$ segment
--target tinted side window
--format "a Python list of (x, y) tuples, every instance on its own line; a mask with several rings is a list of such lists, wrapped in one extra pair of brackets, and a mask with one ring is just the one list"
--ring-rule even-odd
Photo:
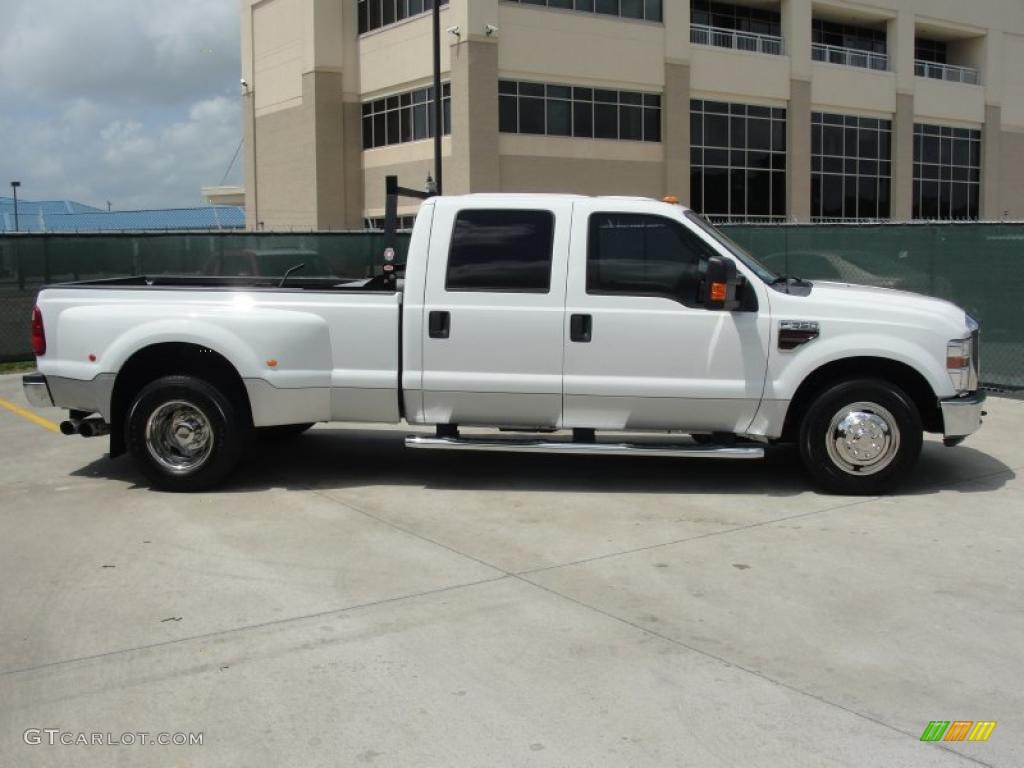
[(663, 217), (639, 214), (595, 213), (589, 219), (587, 270), (587, 293), (670, 297), (691, 306), (699, 305), (699, 290), (706, 268), (706, 259), (715, 253), (713, 249), (691, 233), (679, 222)]
[(446, 274), (446, 291), (549, 292), (550, 285), (554, 215), (549, 211), (521, 210), (464, 210), (456, 216)]

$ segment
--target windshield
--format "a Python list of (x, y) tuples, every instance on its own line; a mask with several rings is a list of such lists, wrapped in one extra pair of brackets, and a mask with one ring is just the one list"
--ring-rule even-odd
[(685, 213), (686, 217), (725, 248), (730, 253), (756, 274), (763, 282), (770, 284), (780, 277), (761, 263), (752, 255), (712, 225), (705, 218), (688, 209)]

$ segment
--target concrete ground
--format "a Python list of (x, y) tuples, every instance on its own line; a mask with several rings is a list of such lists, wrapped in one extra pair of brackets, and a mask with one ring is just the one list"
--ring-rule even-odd
[[(0, 766), (337, 766), (1019, 766), (1024, 764), (1024, 491), (1024, 402), (993, 398), (984, 430), (954, 450), (929, 439), (914, 479), (900, 495), (877, 499), (831, 497), (810, 491), (791, 452), (752, 462), (405, 452), (400, 429), (320, 427), (285, 447), (263, 450), (221, 492), (172, 496), (147, 490), (129, 461), (104, 458), (105, 441), (63, 437), (3, 407), (0, 416)], [(29, 728), (91, 734), (202, 732), (203, 746), (91, 745), (25, 744)], [(930, 720), (998, 720), (989, 742), (924, 744), (918, 740)], [(0, 377), (0, 398), (26, 409), (18, 376)], [(54, 422), (62, 417), (54, 410), (35, 412)]]

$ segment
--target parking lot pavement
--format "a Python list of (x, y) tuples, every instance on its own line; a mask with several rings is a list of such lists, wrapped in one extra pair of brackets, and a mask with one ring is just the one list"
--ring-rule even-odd
[[(321, 426), (284, 447), (262, 445), (225, 489), (199, 495), (172, 495), (146, 490), (129, 461), (105, 459), (106, 440), (64, 437), (3, 407), (0, 416), (0, 765), (18, 765), (723, 766), (1018, 766), (1024, 763), (1024, 610), (1024, 483), (1024, 402), (993, 398), (984, 429), (955, 450), (929, 439), (915, 477), (900, 495), (878, 499), (834, 497), (811, 492), (791, 451), (774, 451), (764, 463), (405, 452), (400, 428)], [(54, 727), (67, 734), (203, 733), (202, 746), (71, 745), (25, 744), (24, 732)], [(987, 743), (918, 741), (931, 720), (993, 720), (999, 722)], [(0, 376), (0, 398), (26, 410), (18, 376)], [(33, 412), (55, 423), (63, 416), (57, 409)]]

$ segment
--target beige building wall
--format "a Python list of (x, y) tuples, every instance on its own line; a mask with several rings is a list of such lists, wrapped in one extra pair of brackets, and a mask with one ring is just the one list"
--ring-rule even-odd
[[(786, 55), (758, 54), (690, 43), (689, 0), (665, 0), (662, 24), (492, 0), (452, 0), (442, 12), (442, 28), (458, 27), (458, 34), (442, 32), (442, 78), (452, 85), (452, 134), (443, 140), (445, 192), (490, 191), (564, 191), (597, 194), (675, 195), (689, 200), (689, 101), (693, 97), (788, 108), (787, 218), (807, 221), (810, 213), (810, 111), (832, 111), (894, 120), (892, 214), (897, 220), (911, 216), (913, 124), (919, 122), (983, 129), (982, 212), (985, 217), (1024, 217), (1024, 3), (1019, 0), (779, 0)], [(384, 176), (396, 173), (404, 186), (422, 187), (433, 167), (432, 140), (362, 150), (361, 103), (431, 84), (431, 20), (428, 14), (358, 35), (355, 0), (241, 0), (244, 138), (247, 216), (251, 227), (360, 227), (364, 216), (382, 216)], [(662, 93), (662, 142), (654, 143), (499, 134), (497, 82), (501, 78)], [(811, 60), (811, 15), (879, 26), (888, 32), (890, 71), (880, 72)], [(914, 41), (919, 35), (947, 40), (952, 63), (976, 67), (983, 78), (977, 87), (914, 76)], [(402, 212), (414, 212), (415, 201), (406, 202)]]

